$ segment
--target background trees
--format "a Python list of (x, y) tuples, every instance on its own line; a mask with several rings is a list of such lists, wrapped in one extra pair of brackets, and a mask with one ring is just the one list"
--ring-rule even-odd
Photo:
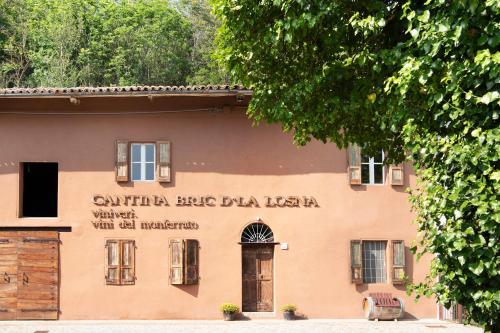
[[(7, 1), (9, 0), (0, 0), (0, 33), (2, 37), (0, 39), (0, 60), (2, 61), (0, 65), (0, 83), (2, 86), (11, 85), (19, 86), (26, 77), (30, 67), (30, 61), (28, 53), (28, 18), (22, 10), (22, 2), (17, 0)], [(17, 27), (12, 30), (11, 27)]]
[(228, 73), (222, 65), (213, 58), (213, 54), (215, 47), (215, 40), (217, 29), (219, 26), (219, 22), (212, 13), (212, 8), (207, 0), (180, 0), (177, 6), (181, 12), (190, 21), (192, 28), (192, 40), (193, 46), (191, 49), (190, 60), (194, 69), (186, 79), (189, 84), (225, 83), (231, 81)]
[(228, 82), (226, 72), (211, 57), (217, 25), (206, 0), (185, 0), (173, 3), (166, 0), (142, 0), (124, 1), (102, 0), (0, 0), (0, 86), (98, 86), (143, 84), (147, 85), (162, 84), (182, 85), (187, 84), (218, 84)]
[(464, 305), (470, 318), (492, 331), (498, 331), (500, 308), (499, 182), (500, 132), (499, 128), (500, 68), (500, 4), (498, 0), (447, 1), (443, 0), (409, 1), (266, 0), (213, 0), (216, 13), (222, 23), (218, 37), (220, 59), (226, 62), (232, 75), (254, 90), (248, 115), (255, 119), (281, 123), (285, 131), (292, 131), (297, 144), (305, 144), (312, 138), (334, 142), (342, 148), (352, 141), (373, 152), (384, 148), (390, 160), (400, 161), (408, 157), (413, 162), (420, 180), (419, 186), (412, 194), (412, 202), (416, 210), (419, 233), (418, 254), (431, 253), (434, 257), (428, 280), (412, 287), (418, 296), (435, 294), (446, 306), (453, 301)]

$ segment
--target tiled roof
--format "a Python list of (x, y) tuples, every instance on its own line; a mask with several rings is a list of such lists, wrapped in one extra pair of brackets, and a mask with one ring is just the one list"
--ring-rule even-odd
[(108, 87), (81, 87), (59, 88), (16, 88), (0, 89), (0, 97), (10, 97), (49, 96), (84, 96), (127, 95), (184, 94), (210, 94), (233, 93), (244, 92), (251, 93), (251, 90), (239, 85), (194, 85), (192, 86), (130, 86)]

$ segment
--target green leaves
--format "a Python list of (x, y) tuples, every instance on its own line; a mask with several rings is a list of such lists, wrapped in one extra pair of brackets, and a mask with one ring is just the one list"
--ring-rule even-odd
[[(391, 54), (382, 55), (379, 51), (384, 50), (384, 30), (403, 29), (392, 25), (388, 18), (397, 14), (397, 9), (387, 8), (383, 1), (370, 1), (370, 7), (361, 15), (362, 5), (327, 0), (298, 2), (280, 1), (269, 2), (216, 0), (214, 4), (216, 14), (223, 23), (218, 36), (219, 45), (218, 58), (225, 60), (230, 70), (236, 75), (236, 79), (245, 85), (254, 87), (254, 93), (248, 114), (255, 119), (281, 123), (284, 129), (293, 130), (295, 143), (305, 144), (313, 137), (323, 141), (332, 141), (344, 147), (348, 141), (366, 142), (371, 141), (367, 148), (375, 150), (385, 146), (401, 146), (401, 139), (396, 136), (394, 140), (384, 140), (381, 132), (392, 131), (396, 134), (400, 125), (383, 119), (376, 109), (386, 103), (383, 80), (393, 59)], [(236, 4), (243, 7), (237, 13), (227, 10), (228, 6)], [(349, 40), (362, 44), (358, 49), (356, 44), (350, 44)], [(254, 53), (251, 59), (244, 56), (250, 52)], [(400, 153), (392, 155), (402, 158)]]
[[(417, 213), (418, 230), (422, 236), (417, 257), (430, 252), (434, 258), (429, 278), (414, 288), (417, 297), (434, 294), (444, 303), (458, 302), (466, 307), (471, 319), (484, 325), (497, 320), (500, 312), (499, 280), (493, 278), (499, 270), (499, 177), (500, 139), (499, 127), (500, 55), (498, 48), (500, 41), (500, 10), (497, 1), (465, 1), (390, 2), (389, 7), (385, 1), (349, 2), (332, 0), (270, 1), (214, 0), (216, 13), (223, 23), (219, 36), (219, 53), (238, 80), (255, 89), (248, 115), (256, 120), (281, 123), (285, 131), (293, 131), (295, 143), (304, 144), (313, 138), (324, 141), (331, 141), (344, 148), (349, 141), (365, 145), (369, 149), (384, 148), (390, 157), (400, 161), (404, 159), (403, 150), (413, 162), (420, 180), (420, 186), (412, 192), (411, 201)], [(243, 6), (237, 13), (226, 10), (229, 5)], [(254, 52), (251, 60), (244, 57), (249, 52)]]
[(492, 102), (500, 98), (500, 95), (498, 91), (493, 91), (485, 94), (479, 99), (479, 102), (487, 105), (491, 102)]
[[(442, 131), (423, 130), (411, 122), (405, 128), (405, 140), (415, 159), (417, 168), (426, 167), (417, 171), (421, 188), (413, 192), (412, 201), (417, 210), (419, 231), (424, 234), (419, 246), (421, 253), (428, 252), (439, 255), (432, 266), (431, 276), (440, 279), (437, 283), (427, 283), (414, 288), (414, 292), (423, 293), (430, 291), (439, 295), (442, 301), (455, 301), (467, 307), (472, 320), (486, 324), (495, 317), (499, 307), (498, 299), (499, 285), (493, 277), (498, 275), (498, 224), (495, 217), (498, 213), (499, 191), (498, 168), (500, 133), (498, 128), (476, 128), (447, 135), (445, 140)], [(467, 114), (461, 117), (463, 127), (470, 127), (472, 123), (464, 118)], [(445, 224), (440, 222), (442, 215), (453, 221)], [(444, 286), (448, 289), (446, 293), (440, 293)]]
[(428, 22), (430, 17), (430, 13), (429, 10), (424, 10), (422, 14), (417, 17), (418, 20), (423, 23), (427, 23)]
[[(484, 265), (482, 261), (478, 261), (480, 262), (471, 263), (469, 268), (474, 274), (479, 276), (483, 271), (484, 269)], [(478, 292), (472, 297), (476, 300), (480, 297), (476, 295), (482, 293)]]
[(462, 266), (465, 264), (465, 260), (464, 256), (461, 256), (457, 257), (457, 258), (459, 262)]

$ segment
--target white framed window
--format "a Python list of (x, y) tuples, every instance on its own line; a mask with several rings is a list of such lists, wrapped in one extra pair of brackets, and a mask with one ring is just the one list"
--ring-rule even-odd
[(361, 178), (362, 184), (368, 184), (366, 185), (377, 184), (384, 184), (385, 179), (385, 168), (383, 163), (384, 159), (384, 153), (385, 152), (381, 151), (373, 157), (366, 155), (362, 154), (361, 159)]
[(132, 181), (155, 181), (155, 174), (156, 167), (155, 163), (156, 159), (155, 143), (131, 143), (131, 173)]
[(363, 283), (386, 283), (386, 241), (363, 241), (362, 246), (363, 250), (362, 251)]

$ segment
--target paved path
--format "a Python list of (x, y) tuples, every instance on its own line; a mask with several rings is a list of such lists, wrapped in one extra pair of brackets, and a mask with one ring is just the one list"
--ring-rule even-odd
[(185, 320), (170, 320), (166, 321), (55, 321), (51, 322), (37, 321), (0, 322), (0, 333), (7, 333), (105, 333), (192, 333), (196, 332), (207, 333), (324, 333), (412, 333), (422, 332), (443, 333), (479, 333), (483, 331), (476, 327), (466, 326), (433, 320), (389, 322), (368, 322), (364, 320), (301, 320), (288, 322), (281, 320), (261, 320), (226, 322), (214, 320), (201, 320), (197, 321)]

